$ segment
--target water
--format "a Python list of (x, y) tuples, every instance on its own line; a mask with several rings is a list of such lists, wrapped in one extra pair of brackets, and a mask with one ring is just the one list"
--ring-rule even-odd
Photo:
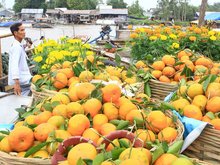
[[(37, 41), (33, 44), (36, 44), (39, 40), (41, 36), (45, 36), (46, 39), (53, 39), (57, 40), (59, 38), (63, 36), (67, 36), (71, 37), (79, 35), (82, 35), (90, 37), (90, 40), (92, 40), (100, 35), (101, 27), (101, 25), (57, 25), (52, 28), (41, 28), (43, 29), (37, 28), (26, 28), (26, 37), (30, 37), (32, 40), (33, 41)], [(2, 52), (8, 52), (13, 41), (13, 37), (9, 37), (1, 40)], [(2, 34), (6, 34), (10, 33), (9, 27), (5, 28), (0, 27), (0, 35)], [(112, 32), (110, 33), (110, 37), (115, 37), (115, 32), (116, 26), (111, 26)]]

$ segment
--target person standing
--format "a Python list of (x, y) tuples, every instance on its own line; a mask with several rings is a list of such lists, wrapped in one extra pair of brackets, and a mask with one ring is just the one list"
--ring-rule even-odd
[(8, 85), (13, 85), (15, 94), (18, 95), (28, 96), (30, 93), (30, 83), (32, 76), (29, 69), (27, 62), (27, 55), (25, 51), (23, 44), (22, 46), (22, 41), (25, 37), (25, 29), (22, 23), (16, 23), (12, 25), (11, 24), (10, 28), (12, 35), (13, 33), (14, 39), (14, 40), (9, 51), (9, 62), (8, 81)]

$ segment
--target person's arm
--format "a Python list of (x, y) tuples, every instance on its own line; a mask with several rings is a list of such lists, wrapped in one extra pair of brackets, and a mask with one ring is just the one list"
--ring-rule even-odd
[(19, 79), (14, 79), (15, 82), (14, 87), (14, 93), (17, 95), (21, 95), (21, 89)]
[(11, 53), (10, 57), (11, 55), (10, 61), (11, 59), (10, 63), (11, 61), (11, 73), (10, 73), (13, 80), (15, 81), (14, 86), (14, 92), (16, 95), (20, 95), (21, 93), (21, 89), (19, 79), (20, 78), (19, 75), (19, 62), (22, 49), (23, 48), (17, 47), (15, 47), (11, 52)]

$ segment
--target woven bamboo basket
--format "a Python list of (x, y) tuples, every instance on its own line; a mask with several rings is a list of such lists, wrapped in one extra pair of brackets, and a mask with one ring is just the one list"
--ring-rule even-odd
[(198, 159), (194, 159), (196, 158), (192, 159), (190, 160), (192, 160), (194, 164), (203, 165), (213, 165), (207, 162), (203, 161), (202, 161)]
[(49, 165), (51, 164), (51, 160), (50, 159), (46, 159), (32, 158), (26, 158), (16, 157), (16, 154), (12, 152), (13, 153), (7, 154), (9, 153), (1, 152), (0, 150), (0, 165)]
[[(176, 122), (174, 122), (174, 124), (177, 130), (178, 134), (176, 138), (173, 142), (169, 143), (169, 145), (173, 145), (171, 144), (175, 143), (175, 141), (182, 140), (183, 139), (183, 135), (185, 128), (184, 130), (184, 126), (181, 121), (177, 118)], [(171, 119), (173, 115), (174, 115), (172, 111), (167, 110), (165, 113), (166, 113), (166, 116), (170, 117)]]
[(42, 89), (40, 92), (36, 91), (36, 88), (34, 84), (31, 84), (31, 89), (34, 100), (35, 101), (41, 100), (47, 98), (47, 97), (51, 97), (58, 93), (58, 92), (45, 89)]
[(178, 85), (176, 85), (168, 83), (161, 82), (156, 80), (151, 79), (150, 78), (149, 83), (151, 90), (151, 94), (152, 98), (158, 99), (160, 100), (164, 100), (164, 98), (172, 92), (174, 92), (176, 89), (177, 91)]
[(199, 137), (183, 152), (186, 155), (190, 157), (195, 157), (203, 161), (208, 162), (215, 165), (220, 164), (220, 131), (215, 129), (210, 126), (207, 126), (203, 131)]

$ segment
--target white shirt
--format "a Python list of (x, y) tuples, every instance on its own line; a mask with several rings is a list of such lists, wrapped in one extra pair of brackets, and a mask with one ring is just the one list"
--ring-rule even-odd
[(8, 80), (8, 85), (14, 85), (15, 83), (14, 79), (19, 79), (20, 85), (30, 84), (29, 83), (32, 77), (27, 63), (27, 56), (22, 44), (19, 41), (15, 40), (14, 41), (9, 51), (9, 63)]

